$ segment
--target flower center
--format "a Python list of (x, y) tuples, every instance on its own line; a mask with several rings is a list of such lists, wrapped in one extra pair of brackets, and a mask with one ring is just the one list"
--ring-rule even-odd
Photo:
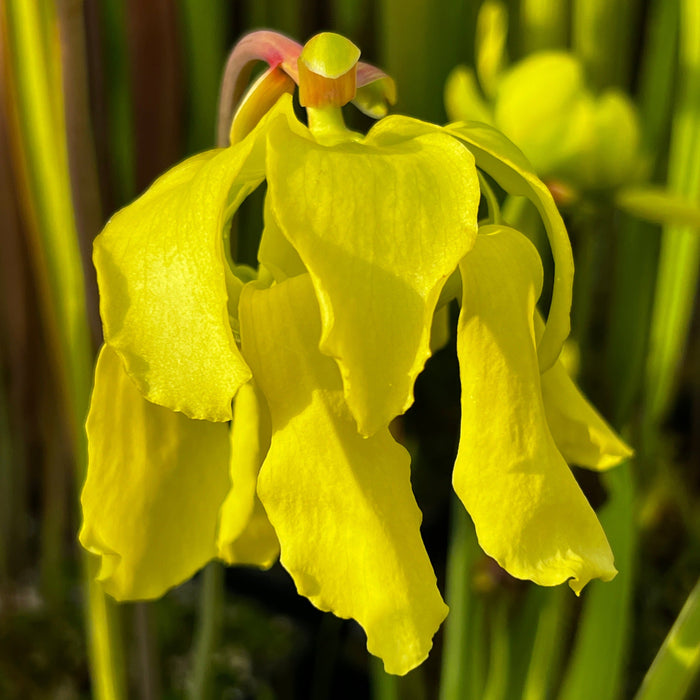
[(346, 38), (334, 33), (322, 33), (315, 36), (306, 43), (298, 59), (299, 85), (299, 99), (301, 105), (308, 108), (341, 107), (353, 99), (356, 93), (357, 65), (360, 55), (360, 50)]

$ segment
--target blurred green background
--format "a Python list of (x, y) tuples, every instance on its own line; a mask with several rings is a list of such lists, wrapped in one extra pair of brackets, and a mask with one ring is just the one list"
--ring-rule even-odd
[[(273, 698), (566, 698), (633, 698), (700, 574), (700, 380), (698, 318), (693, 316), (700, 248), (696, 213), (700, 195), (700, 10), (695, 0), (512, 0), (482, 8), (479, 0), (150, 0), (2, 0), (0, 90), (0, 698), (160, 697)], [(396, 427), (413, 456), (413, 485), (424, 515), (423, 536), (453, 612), (427, 663), (402, 680), (387, 678), (367, 657), (360, 628), (317, 611), (296, 593), (285, 571), (226, 570), (222, 614), (207, 627), (200, 601), (223, 591), (204, 591), (202, 574), (154, 603), (125, 604), (109, 612), (120, 631), (115, 658), (124, 682), (113, 696), (91, 685), (84, 576), (76, 538), (83, 444), (81, 434), (92, 361), (100, 336), (96, 289), (90, 258), (91, 242), (111, 213), (131, 200), (158, 175), (189, 154), (214, 146), (218, 90), (227, 53), (242, 33), (270, 27), (302, 42), (320, 30), (338, 31), (361, 47), (363, 60), (380, 66), (396, 79), (399, 99), (393, 110), (442, 124), (447, 120), (443, 90), (456, 65), (474, 66), (487, 104), (500, 100), (496, 83), (511, 66), (537, 50), (567, 50), (581, 63), (590, 95), (615, 87), (633, 100), (646, 181), (682, 197), (681, 213), (641, 192), (641, 203), (622, 207), (620, 193), (639, 180), (592, 188), (570, 168), (565, 176), (541, 172), (563, 208), (577, 263), (572, 344), (583, 389), (636, 450), (636, 459), (601, 478), (576, 472), (590, 500), (601, 512), (621, 573), (613, 584), (593, 583), (580, 599), (510, 579), (475, 548), (469, 524), (450, 517), (450, 473), (458, 439), (459, 393), (455, 353), (440, 352), (431, 360), (416, 386), (416, 404)], [(665, 688), (665, 698), (693, 697), (693, 677), (700, 661), (700, 621), (691, 618), (685, 656), (657, 667), (683, 682), (650, 679), (648, 688)], [(539, 99), (525, 83), (512, 119), (534, 119), (545, 131), (553, 125), (531, 114)], [(513, 200), (503, 207), (541, 245), (537, 223)], [(612, 150), (629, 135), (629, 124), (613, 121), (607, 132)], [(468, 654), (455, 662), (448, 653), (461, 633)], [(251, 206), (239, 225), (255, 228), (261, 220)], [(468, 556), (455, 559), (454, 538), (466, 538)], [(539, 90), (558, 89), (554, 78), (541, 73)], [(82, 255), (82, 271), (66, 251), (74, 249)]]

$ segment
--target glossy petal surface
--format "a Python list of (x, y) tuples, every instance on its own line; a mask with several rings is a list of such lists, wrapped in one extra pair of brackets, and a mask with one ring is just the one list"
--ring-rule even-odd
[(400, 140), (387, 146), (374, 142), (371, 132), (364, 143), (348, 143), (327, 147), (291, 133), (285, 121), (278, 120), (271, 131), (268, 153), (268, 191), (275, 219), (311, 274), (321, 309), (323, 328), (320, 350), (336, 359), (342, 373), (346, 398), (362, 434), (372, 435), (413, 403), (413, 383), (428, 357), (431, 320), (442, 285), (472, 244), (476, 233), (478, 184), (472, 156), (455, 140), (438, 133)]
[(230, 474), (232, 487), (221, 508), (219, 531), (217, 540), (218, 556), (228, 564), (248, 564), (266, 568), (272, 565), (279, 555), (279, 543), (256, 492), (258, 473), (269, 447), (271, 428), (267, 406), (253, 382), (249, 382), (241, 387), (236, 395), (231, 437)]
[(91, 406), (87, 422), (89, 449), (88, 475), (82, 494), (84, 523), (79, 538), (86, 549), (101, 556), (102, 562), (99, 577), (108, 593), (120, 600), (155, 598), (191, 576), (217, 553), (215, 545), (218, 511), (228, 491), (229, 430), (227, 424), (196, 421), (146, 401), (126, 373), (117, 354), (105, 345), (98, 360)]
[(263, 291), (248, 285), (243, 292), (240, 309), (242, 349), (269, 404), (273, 428), (271, 448), (259, 475), (258, 492), (281, 543), (281, 562), (292, 576), (299, 592), (321, 609), (358, 621), (367, 633), (369, 651), (383, 659), (387, 672), (402, 674), (419, 664), (429, 653), (432, 637), (447, 612), (436, 586), (435, 577), (420, 536), (421, 515), (411, 491), (408, 453), (383, 429), (369, 439), (360, 436), (344, 399), (340, 374), (334, 361), (318, 352), (321, 329), (318, 307), (309, 277), (303, 274)]
[(453, 476), (454, 488), (473, 519), (481, 547), (515, 577), (532, 580), (541, 585), (555, 585), (570, 579), (570, 586), (578, 593), (591, 578), (611, 579), (615, 574), (612, 554), (600, 524), (555, 445), (547, 425), (540, 388), (540, 375), (536, 352), (533, 314), (542, 283), (541, 263), (534, 247), (523, 235), (509, 228), (488, 227), (489, 233), (480, 234), (475, 245), (460, 266), (463, 283), (463, 303), (459, 321), (457, 342), (462, 388), (462, 414), (460, 445)]

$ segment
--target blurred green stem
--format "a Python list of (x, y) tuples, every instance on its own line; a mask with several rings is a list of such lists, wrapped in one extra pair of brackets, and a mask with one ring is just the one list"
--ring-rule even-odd
[(510, 644), (508, 622), (508, 607), (509, 599), (507, 590), (498, 591), (499, 595), (495, 598), (489, 611), (490, 615), (490, 648), (488, 674), (482, 700), (507, 700), (507, 694), (510, 670)]
[(590, 84), (596, 89), (602, 89), (613, 85), (627, 88), (630, 75), (630, 44), (632, 32), (637, 13), (638, 0), (574, 0), (572, 15), (572, 43), (574, 51), (583, 62)]
[[(69, 426), (75, 465), (76, 488), (81, 485), (86, 470), (87, 450), (84, 426), (92, 378), (92, 359), (83, 274), (73, 207), (65, 133), (65, 119), (57, 21), (54, 4), (9, 0), (3, 7), (3, 33), (7, 40), (7, 62), (14, 98), (13, 127), (22, 161), (18, 169), (24, 177), (25, 203), (32, 240), (33, 261), (55, 374), (61, 387), (65, 413)], [(100, 700), (111, 700), (124, 697), (124, 681), (114, 609), (95, 579), (98, 560), (83, 552), (90, 664), (94, 696)]]
[[(614, 418), (616, 426), (624, 426), (629, 420), (642, 388), (659, 252), (659, 237), (657, 227), (625, 216), (617, 234), (607, 352), (607, 361), (609, 384), (616, 387), (616, 396)], [(640, 110), (643, 144), (651, 160), (651, 172), (658, 171), (660, 166), (658, 155), (666, 138), (672, 103), (673, 83), (669, 78), (674, 72), (677, 52), (679, 12), (678, 3), (665, 0), (654, 0), (650, 6), (649, 36), (642, 66), (640, 84)]]
[(227, 3), (203, 3), (198, 0), (179, 0), (181, 26), (185, 47), (183, 55), (190, 92), (195, 95), (186, 102), (188, 111), (187, 128), (187, 152), (195, 152), (210, 148), (216, 137), (215, 126), (219, 86), (219, 74), (225, 63), (226, 55), (226, 29), (231, 21)]
[(529, 663), (522, 691), (522, 700), (545, 700), (549, 697), (560, 668), (563, 653), (561, 638), (566, 608), (567, 598), (571, 597), (571, 592), (562, 586), (550, 589), (533, 588), (529, 593), (538, 597), (541, 604), (537, 618), (535, 635), (532, 644)]
[(480, 684), (484, 669), (478, 668), (481, 657), (477, 649), (469, 648), (475, 623), (474, 615), (476, 602), (472, 584), (472, 570), (479, 551), (473, 526), (461, 502), (453, 495), (451, 511), (452, 529), (449, 544), (446, 578), (446, 600), (451, 610), (445, 623), (440, 691), (440, 700), (467, 700), (480, 697), (473, 692)]
[(634, 561), (636, 541), (634, 517), (634, 485), (630, 462), (606, 472), (603, 478), (610, 499), (601, 511), (600, 518), (615, 555), (615, 565), (619, 572), (614, 580), (606, 583), (595, 581), (585, 593), (584, 607), (578, 624), (575, 644), (559, 698), (561, 700), (615, 700), (621, 696), (624, 665), (628, 643), (634, 575)]
[(690, 594), (682, 610), (648, 671), (638, 692), (635, 696), (635, 700), (683, 700), (691, 688), (700, 668), (700, 579)]
[(197, 629), (194, 644), (192, 677), (188, 697), (192, 700), (205, 700), (212, 696), (212, 688), (211, 673), (213, 652), (218, 643), (221, 626), (223, 594), (224, 572), (223, 566), (219, 562), (211, 561), (202, 573), (200, 603)]
[(383, 661), (373, 656), (370, 660), (370, 678), (372, 690), (372, 700), (400, 700), (398, 678), (385, 672), (383, 666)]
[[(697, 285), (700, 262), (700, 237), (696, 231), (677, 227), (666, 227), (663, 232), (650, 334), (650, 346), (647, 364), (647, 404), (646, 425), (651, 428), (662, 421), (673, 399), (678, 372), (686, 343)], [(669, 190), (697, 202), (700, 191), (700, 4), (695, 0), (683, 0), (681, 4), (679, 88), (673, 123), (669, 162)]]
[(122, 0), (103, 0), (99, 5), (99, 12), (104, 40), (103, 59), (105, 63), (105, 81), (108, 87), (105, 91), (108, 137), (107, 147), (112, 185), (116, 200), (113, 205), (121, 206), (134, 197), (136, 188), (136, 170), (134, 141), (133, 109), (129, 68), (129, 59), (127, 50), (126, 5)]
[(567, 0), (523, 0), (520, 4), (520, 35), (523, 55), (537, 51), (552, 49), (566, 49), (568, 34), (568, 19), (569, 9)]

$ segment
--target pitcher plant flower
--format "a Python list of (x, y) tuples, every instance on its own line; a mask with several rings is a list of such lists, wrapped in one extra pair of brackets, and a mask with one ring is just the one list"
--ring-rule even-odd
[[(89, 469), (83, 492), (82, 545), (101, 558), (100, 581), (119, 600), (150, 599), (183, 582), (211, 559), (266, 568), (279, 558), (301, 594), (319, 608), (356, 621), (366, 630), (368, 651), (382, 659), (388, 673), (404, 674), (426, 659), (435, 633), (447, 613), (420, 532), (421, 514), (411, 491), (409, 454), (391, 435), (389, 423), (412, 405), (414, 382), (429, 358), (453, 298), (462, 304), (456, 336), (462, 389), (461, 433), (453, 486), (473, 519), (482, 549), (514, 576), (548, 586), (567, 581), (577, 594), (591, 578), (611, 579), (616, 573), (606, 536), (566, 463), (606, 470), (630, 453), (576, 387), (557, 358), (569, 330), (573, 262), (567, 234), (553, 200), (520, 152), (494, 128), (470, 122), (439, 126), (403, 116), (385, 116), (395, 89), (389, 76), (359, 61), (359, 50), (342, 36), (321, 33), (302, 46), (271, 31), (245, 37), (231, 55), (234, 79), (221, 97), (223, 114), (240, 97), (250, 63), (261, 58), (270, 66), (245, 94), (231, 123), (230, 145), (193, 156), (165, 173), (137, 200), (114, 215), (96, 241), (94, 251), (105, 340), (97, 364), (88, 421)], [(529, 197), (537, 206), (549, 234), (556, 271), (546, 322), (535, 308), (544, 282), (539, 254), (523, 234), (494, 220), (476, 221), (483, 187), (482, 170), (508, 192)], [(231, 220), (244, 199), (265, 181), (267, 187), (257, 269), (239, 264), (231, 256)], [(340, 108), (352, 100), (378, 121), (365, 135), (346, 129)], [(308, 123), (296, 117), (291, 94), (296, 86)]]

